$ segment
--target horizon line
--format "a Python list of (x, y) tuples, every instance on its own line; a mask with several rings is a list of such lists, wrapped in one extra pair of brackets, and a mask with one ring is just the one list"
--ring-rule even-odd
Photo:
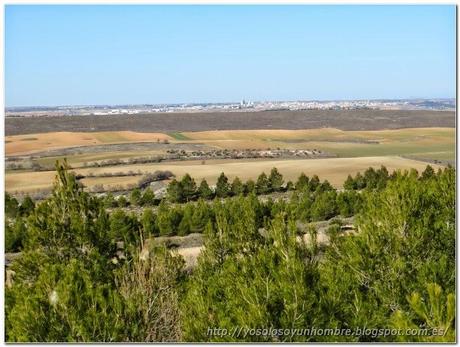
[(409, 97), (407, 98), (400, 97), (396, 98), (355, 98), (333, 99), (294, 99), (276, 100), (272, 99), (260, 100), (254, 100), (243, 98), (239, 101), (216, 101), (212, 102), (206, 101), (198, 102), (200, 101), (186, 102), (140, 103), (131, 103), (111, 104), (107, 103), (93, 104), (63, 104), (41, 105), (23, 105), (5, 106), (5, 110), (15, 108), (28, 108), (61, 107), (86, 107), (119, 106), (131, 106), (150, 105), (154, 106), (161, 105), (184, 105), (188, 104), (192, 105), (207, 104), (211, 105), (224, 104), (231, 104), (240, 103), (242, 100), (260, 103), (261, 102), (334, 102), (357, 101), (378, 101), (389, 100), (393, 101), (414, 100), (456, 100), (456, 97)]

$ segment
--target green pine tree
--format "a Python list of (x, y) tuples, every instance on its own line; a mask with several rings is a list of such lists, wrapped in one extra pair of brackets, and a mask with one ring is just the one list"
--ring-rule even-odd
[(212, 190), (205, 179), (203, 179), (200, 184), (199, 188), (198, 189), (198, 196), (206, 200), (211, 200), (214, 196), (214, 194)]
[(257, 194), (261, 195), (262, 194), (267, 194), (271, 192), (272, 191), (271, 189), (270, 182), (266, 174), (264, 173), (263, 173), (259, 175), (259, 176), (256, 183), (256, 190)]
[(230, 186), (228, 182), (228, 179), (223, 172), (222, 172), (218, 178), (216, 186), (216, 196), (220, 198), (224, 198), (228, 196), (230, 191)]
[(269, 183), (272, 191), (281, 191), (283, 183), (284, 183), (283, 178), (283, 177), (278, 171), (276, 168), (272, 168), (272, 169), (269, 176)]
[(243, 194), (244, 194), (244, 186), (241, 180), (237, 177), (236, 176), (231, 185), (231, 191), (232, 195), (237, 196)]

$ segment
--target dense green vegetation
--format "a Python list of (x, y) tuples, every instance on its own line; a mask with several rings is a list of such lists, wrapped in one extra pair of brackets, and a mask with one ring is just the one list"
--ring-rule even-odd
[[(203, 180), (198, 186), (189, 175), (170, 183), (167, 199), (157, 200), (150, 189), (133, 191), (128, 199), (121, 202), (110, 195), (100, 198), (85, 192), (64, 164), (57, 164), (57, 176), (52, 196), (36, 205), (27, 198), (20, 203), (7, 194), (5, 200), (5, 230), (7, 251), (22, 252), (8, 269), (5, 302), (6, 340), (11, 341), (322, 341), (455, 341), (455, 171), (451, 167), (436, 172), (429, 166), (420, 176), (416, 171), (388, 173), (384, 167), (348, 178), (345, 191), (337, 191), (326, 181), (301, 175), (297, 182), (284, 184), (282, 176), (274, 168), (269, 175), (261, 174), (256, 182), (229, 181), (222, 173), (214, 190)], [(185, 270), (183, 259), (166, 248), (147, 241), (159, 235), (185, 235), (201, 231), (204, 235), (204, 249), (194, 270)], [(312, 327), (326, 329), (401, 329), (404, 333), (391, 335), (356, 333), (351, 335), (273, 334), (248, 334), (248, 329), (303, 329)], [(310, 222), (331, 219), (326, 243), (317, 242), (317, 231)], [(340, 217), (355, 216), (355, 229), (348, 233), (342, 229)], [(141, 216), (127, 212), (122, 208), (130, 204), (143, 207)], [(261, 199), (256, 195), (286, 191), (290, 194), (275, 200), (269, 195)], [(418, 336), (405, 334), (406, 329), (428, 329), (428, 335)], [(213, 328), (228, 329), (228, 334), (209, 333)], [(231, 334), (234, 328), (241, 328), (241, 334)]]

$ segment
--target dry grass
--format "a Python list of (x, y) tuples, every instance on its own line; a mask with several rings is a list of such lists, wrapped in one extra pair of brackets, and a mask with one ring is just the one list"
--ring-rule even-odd
[(120, 186), (125, 187), (131, 184), (137, 184), (141, 177), (142, 176), (124, 176), (122, 177), (96, 177), (86, 178), (81, 180), (83, 184), (87, 187), (92, 187), (96, 185), (102, 185), (106, 188), (116, 186)]
[(302, 139), (309, 138), (320, 135), (325, 136), (336, 136), (345, 132), (341, 130), (330, 128), (324, 128), (320, 129), (290, 130), (277, 129), (271, 130), (233, 130), (193, 132), (184, 132), (183, 134), (190, 139), (199, 140), (253, 140), (257, 139), (261, 140), (280, 139)]
[[(269, 172), (273, 167), (277, 167), (286, 180), (296, 180), (301, 171), (310, 176), (317, 174), (320, 178), (329, 180), (334, 186), (338, 187), (342, 185), (348, 174), (355, 174), (360, 171), (362, 172), (371, 166), (377, 168), (384, 164), (390, 170), (415, 168), (420, 171), (426, 167), (426, 163), (394, 156), (378, 157), (338, 158), (293, 160), (207, 160), (203, 166), (201, 161), (195, 161), (134, 165), (88, 169), (78, 169), (74, 171), (84, 174), (91, 171), (95, 173), (127, 171), (135, 171), (140, 170), (145, 173), (157, 170), (171, 170), (178, 178), (189, 172), (196, 180), (206, 179), (210, 184), (214, 184), (219, 174), (223, 172), (231, 179), (237, 176), (244, 180), (257, 178), (262, 171)], [(31, 191), (35, 189), (49, 187), (54, 176), (54, 172), (30, 172), (14, 173), (8, 172), (6, 176), (5, 186), (7, 191)], [(117, 184), (121, 181), (126, 184), (138, 182), (139, 176), (133, 178), (129, 177), (118, 178), (114, 177), (91, 179), (86, 180), (86, 184)], [(440, 166), (432, 165), (436, 169)]]
[(290, 130), (279, 129), (269, 130), (242, 130), (220, 131), (186, 132), (182, 133), (187, 137), (194, 140), (256, 140), (254, 139), (265, 140), (281, 139), (290, 140), (295, 139), (307, 141), (330, 140), (365, 139), (375, 139), (379, 140), (383, 139), (407, 139), (416, 136), (433, 136), (437, 137), (454, 136), (455, 132), (455, 128), (409, 128), (393, 130), (348, 131), (332, 128), (320, 128), (318, 129)]
[(31, 172), (9, 173), (5, 173), (5, 190), (9, 192), (13, 192), (17, 191), (24, 192), (31, 192), (35, 191), (39, 189), (43, 189), (51, 187), (54, 181), (55, 176), (55, 172), (50, 171), (48, 172)]
[(120, 143), (139, 142), (153, 142), (165, 140), (173, 141), (174, 139), (168, 135), (161, 133), (140, 133), (129, 131), (119, 131), (117, 132), (60, 132), (36, 134), (8, 136), (5, 139), (5, 150), (7, 156), (16, 155), (22, 155), (40, 152), (45, 150), (60, 149), (70, 147)]

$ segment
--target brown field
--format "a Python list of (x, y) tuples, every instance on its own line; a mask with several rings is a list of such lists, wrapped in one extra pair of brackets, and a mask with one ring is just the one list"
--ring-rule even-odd
[[(176, 176), (181, 177), (187, 172), (198, 181), (204, 178), (211, 184), (215, 184), (218, 175), (223, 171), (231, 179), (237, 176), (244, 180), (251, 179), (256, 179), (261, 172), (269, 172), (273, 167), (277, 167), (286, 180), (296, 180), (301, 171), (310, 176), (317, 174), (322, 180), (326, 179), (336, 187), (340, 187), (349, 174), (353, 175), (360, 171), (364, 171), (371, 166), (377, 168), (384, 164), (390, 172), (391, 170), (414, 168), (421, 171), (428, 165), (424, 162), (393, 156), (385, 156), (383, 157), (335, 158), (319, 159), (289, 160), (208, 160), (204, 165), (199, 161), (183, 161), (154, 164), (129, 165), (103, 168), (79, 169), (74, 171), (84, 174), (89, 172), (100, 173), (104, 172), (135, 171), (140, 170), (146, 173), (158, 170), (171, 170)], [(6, 173), (5, 186), (7, 191), (12, 192), (18, 191), (29, 192), (50, 187), (54, 176), (54, 172), (28, 172)], [(120, 184), (136, 183), (140, 177), (136, 176), (133, 177), (114, 177), (87, 179), (88, 186), (95, 184), (103, 184), (109, 186)], [(431, 165), (436, 169), (440, 167), (439, 165)]]
[(94, 132), (90, 133), (82, 132), (55, 132), (27, 135), (22, 135), (6, 136), (5, 141), (5, 150), (7, 156), (30, 154), (45, 151), (70, 147), (85, 146), (91, 146), (105, 144), (137, 142), (153, 142), (165, 140), (170, 141), (174, 139), (168, 135), (161, 133), (140, 133), (129, 131), (119, 131), (115, 132)]

